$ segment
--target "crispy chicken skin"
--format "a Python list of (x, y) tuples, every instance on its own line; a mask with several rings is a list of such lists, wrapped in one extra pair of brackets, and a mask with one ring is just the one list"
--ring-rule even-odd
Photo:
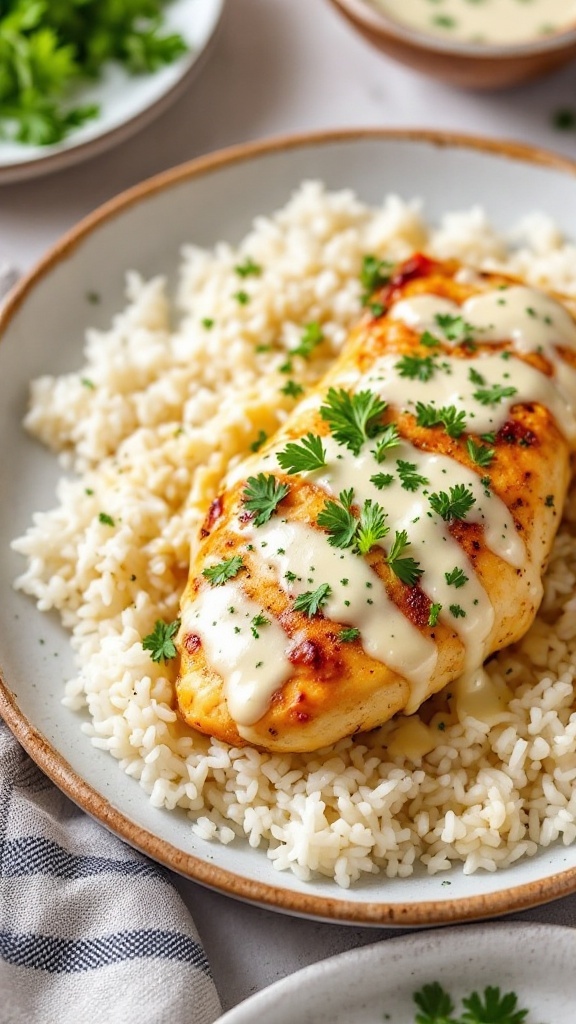
[[(496, 274), (465, 275), (457, 262), (440, 263), (419, 255), (401, 265), (374, 298), (379, 304), (364, 313), (326, 379), (294, 411), (279, 434), (273, 438), (234, 475), (234, 482), (215, 498), (208, 511), (182, 603), (182, 625), (176, 642), (181, 660), (176, 692), (180, 713), (191, 727), (235, 745), (250, 744), (273, 751), (309, 751), (331, 744), (345, 736), (376, 727), (411, 704), (411, 684), (405, 676), (364, 651), (361, 636), (347, 643), (341, 639), (342, 622), (332, 621), (319, 610), (311, 616), (294, 608), (294, 596), (281, 586), (257, 550), (248, 550), (245, 539), (230, 523), (250, 519), (243, 496), (248, 478), (266, 470), (266, 455), (311, 432), (325, 439), (331, 430), (319, 410), (330, 386), (365, 375), (380, 356), (431, 355), (419, 331), (390, 315), (398, 301), (420, 295), (437, 295), (460, 305), (475, 294), (517, 283)], [(448, 530), (463, 551), (494, 607), (494, 619), (484, 650), (484, 657), (519, 639), (531, 625), (541, 599), (541, 582), (569, 484), (570, 446), (548, 407), (530, 400), (513, 405), (504, 424), (488, 443), (468, 428), (459, 436), (452, 436), (439, 425), (432, 428), (419, 425), (415, 414), (389, 402), (381, 417), (382, 423), (396, 422), (399, 434), (422, 452), (443, 454), (479, 478), (489, 472), (491, 492), (505, 503), (527, 552), (523, 566), (510, 564), (487, 546), (483, 524), (462, 518), (449, 521)], [(207, 564), (219, 563), (241, 553), (244, 570), (234, 581), (284, 632), (291, 674), (274, 692), (262, 717), (240, 730), (230, 713), (221, 675), (211, 666), (202, 637), (192, 629), (187, 611), (210, 584), (203, 573)], [(402, 581), (386, 563), (386, 546), (376, 545), (363, 557), (384, 583), (388, 596), (416, 630), (435, 645), (438, 659), (421, 695), (424, 700), (456, 678), (465, 668), (465, 643), (450, 619), (431, 615), (432, 602), (419, 579), (413, 586)], [(329, 494), (305, 474), (287, 474), (274, 465), (275, 478), (291, 487), (274, 514), (322, 532), (317, 520)], [(436, 352), (481, 366), (481, 356), (512, 351), (510, 338), (497, 343), (451, 345), (438, 333)], [(554, 370), (544, 352), (513, 353), (549, 378)], [(488, 470), (471, 457), (468, 438), (494, 450)], [(562, 350), (562, 359), (574, 365), (574, 353)]]

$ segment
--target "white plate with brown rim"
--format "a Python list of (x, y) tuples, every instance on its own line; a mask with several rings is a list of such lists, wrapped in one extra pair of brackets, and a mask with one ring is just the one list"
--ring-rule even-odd
[[(21, 425), (30, 379), (44, 373), (59, 373), (79, 367), (84, 330), (88, 325), (105, 326), (123, 305), (124, 272), (131, 267), (146, 277), (165, 272), (173, 282), (181, 245), (190, 241), (206, 247), (223, 238), (235, 243), (245, 234), (255, 216), (279, 208), (303, 179), (323, 179), (330, 188), (352, 187), (367, 202), (379, 203), (387, 192), (422, 198), (428, 219), (436, 220), (445, 212), (481, 203), (491, 220), (504, 231), (531, 210), (541, 209), (560, 223), (567, 234), (576, 239), (576, 163), (526, 147), (439, 133), (359, 130), (326, 133), (241, 146), (174, 169), (136, 187), (104, 205), (61, 239), (10, 296), (0, 316), (0, 427), (5, 495), (0, 507), (0, 537), (5, 554), (0, 569), (0, 712), (35, 761), (74, 801), (131, 844), (176, 871), (225, 894), (287, 913), (356, 924), (401, 926), (456, 922), (498, 915), (549, 901), (576, 890), (576, 848), (556, 844), (504, 870), (466, 875), (457, 867), (448, 876), (417, 873), (405, 880), (373, 875), (345, 890), (324, 878), (304, 883), (291, 874), (276, 872), (264, 852), (239, 841), (223, 846), (196, 837), (184, 813), (155, 809), (137, 782), (123, 774), (109, 754), (94, 748), (80, 730), (81, 718), (61, 705), (64, 681), (73, 674), (73, 661), (67, 635), (55, 618), (38, 613), (29, 598), (12, 590), (22, 559), (8, 550), (11, 539), (20, 534), (36, 510), (52, 507), (59, 470), (55, 459), (23, 433)], [(96, 308), (86, 298), (95, 291), (102, 299)]]
[(123, 141), (162, 113), (187, 87), (202, 65), (224, 9), (225, 0), (171, 0), (163, 14), (162, 34), (180, 33), (188, 48), (187, 52), (175, 61), (149, 74), (131, 75), (117, 63), (109, 62), (95, 81), (79, 84), (74, 93), (74, 102), (79, 105), (98, 105), (98, 115), (70, 133), (58, 143), (40, 146), (0, 139), (0, 184), (24, 180), (67, 167), (102, 152)]

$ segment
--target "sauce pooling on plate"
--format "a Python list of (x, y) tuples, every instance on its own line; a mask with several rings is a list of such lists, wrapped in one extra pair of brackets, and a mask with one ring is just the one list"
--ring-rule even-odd
[(525, 43), (536, 40), (544, 36), (576, 27), (576, 2), (572, 0), (401, 0), (371, 0), (373, 6), (379, 7), (393, 20), (420, 31), (462, 42), (489, 45)]
[[(416, 274), (401, 268), (368, 313), (324, 384), (300, 403), (288, 424), (262, 451), (229, 474), (227, 493), (218, 499), (216, 545), (211, 551), (213, 515), (183, 603), (180, 645), (192, 659), (201, 651), (209, 673), (218, 672), (229, 715), (243, 740), (262, 742), (251, 730), (269, 711), (302, 662), (319, 678), (325, 677), (328, 650), (334, 684), (329, 701), (338, 702), (338, 679), (352, 674), (347, 655), (353, 647), (367, 660), (362, 669), (372, 675), (375, 663), (393, 671), (405, 691), (400, 707), (409, 714), (440, 687), (438, 680), (476, 672), (494, 648), (495, 629), (508, 617), (512, 624), (497, 641), (496, 649), (526, 630), (542, 598), (541, 574), (559, 516), (554, 506), (567, 482), (568, 451), (576, 446), (576, 325), (564, 306), (540, 290), (459, 270), (444, 278), (426, 257), (415, 257)], [(293, 708), (304, 726), (313, 716), (304, 683)], [(517, 515), (533, 503), (529, 532)], [(524, 626), (514, 633), (515, 601)], [(558, 449), (558, 466), (545, 464)], [(428, 274), (438, 290), (426, 290)], [(389, 714), (399, 709), (396, 693)], [(491, 478), (500, 479), (500, 495)]]

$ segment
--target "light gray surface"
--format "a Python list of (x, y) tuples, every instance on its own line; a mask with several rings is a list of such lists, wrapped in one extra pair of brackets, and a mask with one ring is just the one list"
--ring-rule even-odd
[[(557, 133), (551, 125), (554, 110), (574, 103), (576, 66), (571, 65), (547, 80), (508, 92), (487, 95), (457, 92), (386, 61), (353, 33), (324, 0), (231, 0), (210, 60), (187, 93), (161, 119), (124, 144), (87, 163), (38, 180), (0, 188), (0, 263), (7, 259), (26, 270), (68, 227), (115, 193), (160, 170), (207, 151), (238, 142), (294, 131), (338, 126), (405, 126), (443, 128), (518, 139), (546, 146), (576, 157), (576, 133)], [(177, 881), (205, 943), (225, 1010), (269, 983), (319, 959), (398, 933), (381, 930), (339, 926), (289, 918), (233, 901), (184, 880)], [(522, 915), (522, 919), (575, 925), (576, 896)]]

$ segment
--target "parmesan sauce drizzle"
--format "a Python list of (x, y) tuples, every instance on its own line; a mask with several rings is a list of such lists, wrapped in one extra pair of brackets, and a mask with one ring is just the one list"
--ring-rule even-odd
[[(388, 402), (390, 408), (415, 412), (418, 401), (438, 409), (451, 405), (466, 416), (465, 432), (476, 436), (497, 432), (509, 418), (513, 405), (535, 401), (547, 407), (570, 443), (576, 443), (576, 373), (561, 357), (558, 348), (576, 349), (576, 326), (561, 305), (534, 288), (511, 286), (475, 295), (461, 305), (428, 293), (397, 301), (388, 314), (421, 334), (427, 331), (450, 345), (438, 318), (445, 316), (464, 320), (467, 341), (512, 344), (513, 352), (482, 353), (472, 358), (458, 358), (430, 348), (433, 370), (430, 380), (408, 379), (400, 373), (398, 353), (383, 356), (359, 379), (344, 372), (332, 385), (358, 392), (369, 389)], [(408, 538), (406, 553), (417, 561), (422, 572), (418, 584), (433, 604), (441, 605), (440, 618), (458, 634), (465, 648), (464, 673), (469, 676), (482, 666), (494, 622), (494, 607), (462, 548), (452, 536), (445, 521), (430, 506), (429, 495), (463, 485), (475, 500), (465, 519), (483, 525), (485, 543), (499, 557), (526, 575), (529, 592), (536, 604), (543, 590), (538, 566), (527, 563), (525, 548), (506, 505), (489, 488), (480, 465), (477, 472), (446, 456), (421, 451), (404, 438), (377, 460), (374, 441), (365, 443), (357, 457), (329, 436), (322, 438), (327, 464), (306, 476), (331, 499), (352, 487), (357, 508), (368, 500), (379, 503), (387, 512), (388, 535), (377, 542), (388, 552), (397, 531), (405, 530)], [(342, 628), (356, 628), (365, 652), (407, 678), (412, 692), (405, 712), (414, 712), (428, 693), (427, 687), (437, 661), (437, 647), (394, 605), (377, 573), (353, 549), (332, 547), (322, 528), (284, 519), (277, 513), (262, 527), (236, 517), (231, 526), (261, 558), (264, 572), (290, 599), (329, 584), (320, 612)], [(185, 630), (199, 634), (211, 666), (222, 675), (229, 712), (243, 734), (266, 712), (273, 694), (294, 672), (288, 655), (292, 643), (276, 619), (254, 630), (250, 623), (265, 611), (243, 593), (241, 574), (220, 587), (205, 588), (183, 614)], [(550, 377), (515, 356), (543, 352), (553, 371)], [(253, 471), (278, 472), (277, 453), (285, 446), (281, 443), (262, 458)], [(407, 463), (420, 479), (416, 487), (408, 486), (403, 468)], [(512, 391), (489, 400), (493, 387)]]
[(524, 43), (574, 26), (576, 22), (576, 0), (473, 0), (440, 0), (434, 3), (424, 0), (372, 0), (373, 5), (380, 8), (396, 21), (411, 27), (434, 35), (480, 45)]

